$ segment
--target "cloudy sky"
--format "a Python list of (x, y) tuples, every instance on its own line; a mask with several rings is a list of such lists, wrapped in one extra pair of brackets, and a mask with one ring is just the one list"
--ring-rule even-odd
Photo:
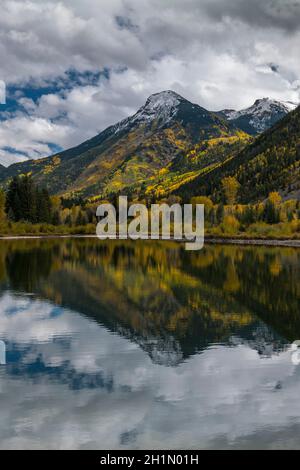
[[(267, 96), (276, 99), (299, 102), (300, 88), (300, 0), (187, 0), (11, 0), (1, 0), (0, 33), (0, 55), (1, 67), (0, 78), (6, 85), (6, 104), (0, 104), (0, 163), (7, 165), (16, 161), (42, 157), (75, 145), (95, 135), (109, 125), (135, 112), (151, 93), (172, 89), (187, 98), (211, 110), (226, 108), (242, 108), (252, 104), (255, 99)], [(0, 103), (4, 93), (0, 81)]]

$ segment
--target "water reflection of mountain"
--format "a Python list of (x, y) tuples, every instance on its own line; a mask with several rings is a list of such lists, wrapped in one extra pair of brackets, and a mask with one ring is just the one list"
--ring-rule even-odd
[(217, 343), (235, 344), (235, 342), (246, 342), (262, 354), (281, 350), (287, 339), (291, 341), (300, 336), (300, 321), (298, 317), (299, 290), (299, 252), (291, 249), (221, 246), (209, 247), (198, 253), (186, 253), (179, 244), (146, 242), (103, 242), (93, 239), (76, 239), (56, 240), (41, 240), (1, 241), (0, 276), (2, 288), (24, 293), (34, 293), (59, 305), (70, 308), (95, 319), (111, 331), (116, 332), (139, 344), (150, 356), (154, 362), (169, 365), (174, 365), (197, 352)]

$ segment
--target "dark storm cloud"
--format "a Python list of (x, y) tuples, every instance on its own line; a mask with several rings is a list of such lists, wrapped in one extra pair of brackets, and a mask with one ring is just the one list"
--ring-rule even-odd
[(136, 32), (139, 30), (138, 25), (133, 24), (130, 18), (129, 17), (117, 15), (115, 18), (115, 20), (118, 26), (122, 29), (124, 28), (134, 32)]
[(269, 66), (272, 72), (277, 73), (279, 70), (279, 66), (276, 64), (271, 64), (273, 63), (269, 64)]
[(230, 17), (234, 19), (240, 20), (252, 26), (256, 26), (262, 28), (278, 28), (282, 29), (287, 33), (292, 33), (300, 29), (300, 4), (299, 0), (225, 0), (204, 0), (203, 7), (207, 14), (213, 19), (219, 21), (226, 17)]

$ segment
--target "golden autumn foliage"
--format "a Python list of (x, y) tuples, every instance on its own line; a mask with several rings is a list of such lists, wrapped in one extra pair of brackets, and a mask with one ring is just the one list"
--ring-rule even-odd
[(235, 177), (233, 177), (229, 176), (222, 179), (222, 184), (225, 197), (227, 204), (231, 205), (235, 204), (237, 196), (237, 193), (240, 185)]
[(271, 192), (268, 198), (271, 203), (276, 207), (278, 207), (280, 204), (282, 200), (282, 198), (278, 192)]
[(238, 220), (232, 215), (226, 215), (221, 226), (223, 231), (226, 233), (231, 234), (235, 234), (237, 233), (240, 226), (240, 224)]

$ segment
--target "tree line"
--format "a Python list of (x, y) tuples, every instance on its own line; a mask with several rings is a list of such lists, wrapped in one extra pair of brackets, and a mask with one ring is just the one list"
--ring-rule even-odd
[[(6, 191), (0, 190), (0, 234), (21, 233), (95, 233), (96, 217), (96, 207), (105, 201), (98, 197), (84, 200), (79, 198), (51, 196), (46, 188), (39, 188), (29, 175), (13, 177)], [(252, 204), (238, 204), (239, 183), (235, 177), (225, 177), (222, 181), (222, 202), (216, 203), (209, 196), (195, 196), (188, 201), (193, 204), (205, 204), (205, 210), (206, 235), (240, 234), (249, 234), (255, 237), (292, 236), (299, 237), (300, 225), (300, 202), (294, 199), (284, 201), (278, 192), (271, 192), (267, 198), (263, 201)], [(148, 205), (154, 202), (172, 204), (183, 202), (180, 196), (170, 195), (166, 198), (156, 201), (143, 200), (139, 201)], [(111, 198), (110, 202), (116, 204), (115, 198)], [(138, 202), (133, 199), (129, 202)]]
[(10, 183), (6, 194), (5, 211), (9, 219), (10, 220), (16, 222), (21, 221), (27, 221), (33, 224), (36, 223), (53, 223), (53, 218), (52, 205), (49, 193), (46, 188), (39, 189), (34, 183), (30, 176), (25, 175), (21, 177), (19, 176), (14, 177)]
[(95, 214), (97, 205), (88, 203), (80, 198), (74, 199), (68, 199), (57, 196), (50, 196), (49, 191), (45, 188), (41, 188), (35, 183), (30, 175), (22, 175), (20, 176), (15, 176), (10, 182), (6, 190), (0, 189), (0, 223), (28, 223), (33, 225), (40, 224), (56, 226), (64, 226), (68, 228), (83, 226), (96, 222)]

